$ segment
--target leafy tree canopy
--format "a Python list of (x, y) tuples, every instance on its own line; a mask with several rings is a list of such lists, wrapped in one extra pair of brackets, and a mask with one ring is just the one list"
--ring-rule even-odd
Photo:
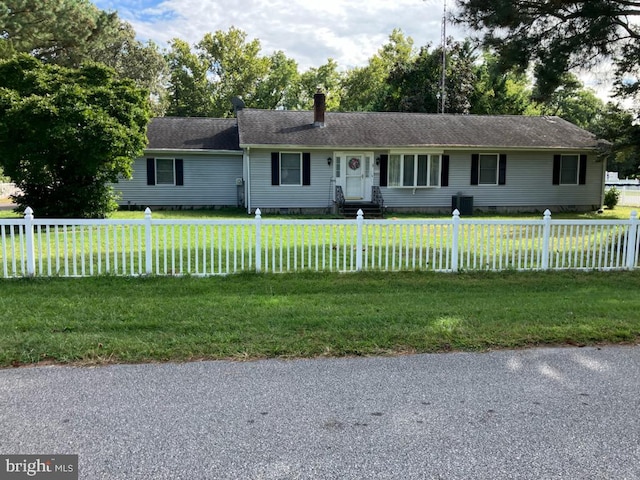
[(167, 114), (185, 116), (209, 116), (228, 117), (234, 114), (231, 99), (237, 96), (242, 98), (247, 106), (258, 108), (297, 108), (301, 85), (296, 62), (286, 57), (283, 52), (276, 52), (270, 56), (261, 55), (259, 39), (248, 40), (245, 32), (232, 26), (228, 31), (219, 31), (208, 33), (192, 48), (181, 39), (174, 39), (166, 56), (169, 67), (169, 103)]
[(475, 76), (474, 91), (471, 97), (470, 114), (507, 114), (511, 115), (534, 114), (540, 114), (539, 110), (531, 99), (532, 90), (526, 75), (513, 70), (504, 71), (499, 67), (497, 55), (485, 50), (475, 63)]
[[(376, 108), (380, 110), (437, 113), (442, 93), (442, 47), (431, 50), (429, 46), (420, 48), (420, 52), (415, 58), (403, 63), (398, 61), (388, 75), (386, 92), (381, 101)], [(456, 42), (450, 39), (448, 45), (446, 69), (445, 111), (449, 113), (458, 113), (465, 114), (471, 112), (474, 89), (478, 80), (476, 63), (477, 57), (470, 41)]]
[(119, 177), (130, 177), (132, 160), (142, 155), (146, 142), (146, 126), (149, 115), (147, 92), (135, 86), (131, 80), (120, 80), (112, 69), (95, 64), (76, 69), (44, 64), (35, 58), (22, 54), (10, 60), (0, 61), (0, 165), (24, 193), (14, 198), (20, 211), (30, 205), (39, 216), (70, 217), (94, 217), (104, 215), (115, 208), (114, 195), (110, 183), (117, 182)]
[(589, 67), (605, 58), (613, 62), (616, 69), (618, 93), (628, 95), (638, 94), (638, 82), (640, 50), (640, 26), (636, 20), (640, 14), (640, 1), (632, 0), (457, 0), (459, 11), (456, 20), (484, 33), (483, 43), (498, 53), (503, 66), (525, 69), (533, 64), (539, 97), (546, 100), (561, 84), (563, 75), (575, 67)]
[(317, 68), (311, 68), (303, 73), (300, 78), (301, 86), (301, 93), (299, 99), (299, 108), (305, 109), (309, 109), (313, 108), (313, 97), (319, 87), (327, 94), (326, 107), (329, 110), (338, 110), (341, 97), (342, 75), (339, 71), (337, 62), (333, 59), (329, 58), (325, 64)]
[(208, 62), (198, 54), (192, 52), (188, 43), (179, 39), (174, 39), (167, 57), (169, 69), (169, 102), (167, 114), (173, 116), (205, 116), (212, 115), (214, 110), (213, 99), (208, 73)]
[(612, 149), (608, 152), (607, 163), (607, 169), (611, 171), (618, 171), (621, 178), (629, 177), (636, 178), (640, 175), (640, 126), (635, 123), (633, 114), (612, 103), (608, 103), (598, 115), (597, 120), (593, 122), (589, 129), (600, 138), (604, 138), (612, 142)]
[(8, 59), (18, 53), (27, 53), (45, 62), (78, 69), (85, 62), (98, 62), (114, 68), (121, 76), (135, 80), (137, 85), (151, 91), (155, 113), (162, 114), (165, 101), (164, 83), (166, 74), (166, 62), (158, 47), (151, 42), (145, 45), (135, 39), (135, 32), (131, 25), (121, 20), (115, 12), (104, 12), (87, 0), (8, 0), (0, 3), (0, 59)]
[(109, 31), (118, 23), (117, 14), (101, 11), (88, 0), (7, 0), (0, 4), (0, 32), (4, 45), (5, 58), (13, 53), (27, 52), (44, 61), (71, 66), (76, 66), (86, 58), (86, 48), (103, 36), (103, 32)]
[(388, 43), (382, 46), (375, 55), (370, 58), (367, 65), (363, 67), (357, 67), (347, 71), (342, 80), (342, 94), (340, 100), (340, 110), (347, 111), (370, 111), (375, 109), (383, 103), (383, 99), (388, 93), (388, 86), (387, 81), (391, 72), (400, 65), (406, 65), (414, 61), (417, 55), (413, 45), (413, 39), (404, 35), (401, 30), (396, 29), (390, 34)]

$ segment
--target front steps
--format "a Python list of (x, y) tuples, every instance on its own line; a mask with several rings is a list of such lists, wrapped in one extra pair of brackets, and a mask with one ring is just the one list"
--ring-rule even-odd
[(340, 210), (340, 214), (347, 218), (356, 218), (358, 210), (362, 210), (364, 218), (383, 218), (383, 213), (382, 208), (378, 204), (371, 202), (345, 202)]

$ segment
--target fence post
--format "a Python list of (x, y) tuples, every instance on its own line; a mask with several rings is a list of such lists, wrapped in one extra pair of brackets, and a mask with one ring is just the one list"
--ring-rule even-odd
[(361, 208), (357, 212), (356, 225), (357, 223), (356, 248), (356, 271), (361, 271), (362, 269), (363, 257), (362, 253), (363, 245), (363, 235), (364, 213)]
[(261, 261), (261, 211), (258, 207), (255, 212), (255, 230), (256, 228), (255, 237), (255, 261), (256, 265), (255, 267), (257, 274), (262, 270)]
[(638, 219), (638, 213), (635, 209), (630, 213), (629, 228), (627, 234), (627, 246), (626, 253), (627, 251), (626, 266), (627, 269), (633, 269), (635, 266), (635, 260), (637, 245)]
[(35, 276), (35, 265), (34, 232), (33, 223), (34, 217), (32, 207), (27, 207), (24, 212), (25, 226), (26, 252), (26, 268), (28, 276)]
[(549, 267), (549, 249), (551, 228), (551, 213), (549, 209), (544, 210), (543, 224), (543, 244), (542, 251), (541, 268), (546, 271)]
[(452, 272), (457, 272), (459, 269), (459, 233), (460, 213), (458, 209), (454, 209), (452, 216), (452, 227), (453, 231), (452, 234), (451, 257), (451, 268)]
[(145, 209), (145, 250), (145, 271), (147, 275), (151, 275), (153, 270), (152, 263), (152, 213), (149, 207)]

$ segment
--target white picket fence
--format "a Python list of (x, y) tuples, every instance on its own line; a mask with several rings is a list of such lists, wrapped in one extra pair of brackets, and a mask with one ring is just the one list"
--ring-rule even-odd
[(150, 210), (146, 210), (144, 219), (119, 220), (37, 219), (29, 207), (23, 219), (0, 220), (0, 271), (3, 278), (31, 276), (152, 275), (222, 275), (241, 272), (291, 272), (304, 270), (349, 272), (367, 270), (395, 271), (414, 270), (453, 272), (467, 270), (557, 270), (562, 269), (605, 270), (638, 268), (639, 240), (637, 212), (633, 212), (628, 220), (553, 220), (548, 210), (540, 220), (489, 220), (460, 218), (457, 209), (449, 219), (368, 220), (359, 215), (355, 220), (282, 220), (262, 218), (259, 209), (252, 220), (176, 220), (154, 219)]

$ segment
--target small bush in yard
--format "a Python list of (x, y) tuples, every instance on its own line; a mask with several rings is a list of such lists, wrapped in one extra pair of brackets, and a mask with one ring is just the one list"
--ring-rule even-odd
[(620, 195), (620, 191), (614, 187), (605, 192), (604, 201), (605, 206), (610, 209), (614, 209), (618, 203)]

